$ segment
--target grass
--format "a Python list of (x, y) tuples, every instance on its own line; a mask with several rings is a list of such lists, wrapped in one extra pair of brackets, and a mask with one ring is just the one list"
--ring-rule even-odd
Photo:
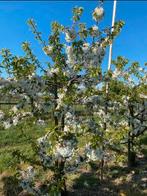
[(27, 126), (22, 129), (21, 130), (19, 126), (14, 128), (13, 126), (12, 128), (5, 130), (0, 130), (0, 173), (1, 173), (6, 170), (11, 168), (14, 164), (15, 166), (16, 159), (15, 161), (14, 155), (13, 157), (15, 151), (19, 151), (25, 155), (29, 157), (33, 156), (33, 151), (31, 147), (31, 145), (32, 141), (36, 141), (36, 139), (44, 135), (45, 131), (44, 130), (45, 127), (42, 127), (37, 125), (34, 125), (27, 128)]

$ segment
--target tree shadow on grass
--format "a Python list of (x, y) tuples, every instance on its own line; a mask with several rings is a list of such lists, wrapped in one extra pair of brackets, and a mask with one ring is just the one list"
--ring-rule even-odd
[[(14, 176), (5, 176), (2, 178), (3, 186), (3, 195), (0, 194), (0, 196), (37, 196), (35, 195), (29, 194), (27, 191), (23, 190), (20, 186), (20, 181)], [(43, 190), (45, 190), (45, 186), (44, 185)], [(44, 193), (43, 195), (39, 195), (41, 196), (45, 195)]]
[(3, 192), (4, 196), (18, 196), (19, 194), (22, 190), (23, 189), (19, 186), (19, 182), (18, 179), (14, 176), (5, 176), (2, 178), (3, 186)]
[[(72, 180), (72, 188), (69, 190), (68, 195), (71, 196), (125, 196), (147, 196), (147, 164), (146, 160), (142, 160), (138, 166), (139, 167), (130, 168), (117, 166), (109, 167), (105, 172), (105, 174), (104, 179), (102, 183), (99, 179), (98, 173), (95, 172), (97, 171), (91, 170), (83, 171), (81, 174), (80, 170)], [(1, 196), (28, 196), (30, 195), (22, 191), (22, 189), (19, 185), (19, 183), (18, 179), (14, 176), (10, 176), (6, 175), (8, 176), (3, 176), (2, 180), (3, 184), (3, 195), (0, 195)]]
[(95, 173), (87, 172), (89, 173), (83, 173), (78, 177), (74, 180), (73, 187), (73, 193), (69, 195), (84, 196), (147, 196), (147, 178), (145, 173), (140, 174), (137, 170), (125, 168), (117, 167), (113, 167), (112, 170), (112, 176), (110, 177), (105, 177), (105, 181), (104, 179), (101, 183), (98, 177)]
[(96, 174), (89, 172), (85, 172), (87, 173), (82, 173), (78, 179), (77, 177), (74, 181), (73, 186), (74, 193), (70, 195), (83, 196), (109, 196), (113, 195), (114, 196), (118, 194), (113, 194), (113, 189), (112, 191), (111, 187), (105, 186), (108, 182), (104, 180), (103, 183), (101, 182)]

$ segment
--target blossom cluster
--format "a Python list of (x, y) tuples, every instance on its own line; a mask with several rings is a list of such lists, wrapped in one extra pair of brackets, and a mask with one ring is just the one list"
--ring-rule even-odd
[(93, 13), (93, 19), (96, 21), (98, 21), (102, 19), (104, 15), (104, 9), (101, 7), (96, 7)]
[(87, 161), (99, 161), (103, 159), (104, 157), (104, 152), (101, 148), (95, 147), (97, 148), (92, 147), (92, 144), (87, 144), (85, 150), (85, 152), (87, 157)]
[(105, 53), (105, 48), (101, 46), (101, 44), (97, 42), (97, 43), (94, 44), (90, 46), (90, 44), (88, 43), (83, 43), (82, 47), (81, 45), (81, 50), (77, 53), (75, 53), (75, 48), (72, 46), (66, 46), (67, 62), (70, 66), (75, 66), (76, 64), (80, 64), (84, 66), (85, 67), (95, 66), (99, 66), (101, 63), (104, 57)]

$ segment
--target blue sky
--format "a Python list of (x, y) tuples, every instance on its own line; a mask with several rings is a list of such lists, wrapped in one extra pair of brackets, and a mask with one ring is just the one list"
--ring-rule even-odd
[[(93, 9), (97, 6), (98, 2), (96, 1), (61, 1), (51, 1), (25, 2), (21, 1), (13, 2), (9, 1), (7, 2), (0, 2), (0, 48), (7, 48), (11, 49), (12, 53), (18, 55), (22, 55), (21, 44), (23, 41), (27, 41), (31, 42), (33, 50), (38, 57), (41, 62), (43, 63), (47, 61), (46, 57), (43, 53), (38, 43), (29, 29), (26, 23), (27, 19), (31, 18), (35, 19), (38, 25), (39, 30), (43, 33), (43, 38), (47, 40), (48, 35), (50, 32), (50, 23), (55, 20), (65, 25), (71, 25), (71, 12), (73, 7), (77, 5), (85, 8), (85, 12), (82, 18), (83, 23), (85, 21), (89, 25), (95, 24), (91, 18), (91, 14)], [(113, 60), (119, 55), (123, 56), (133, 61), (138, 61), (142, 64), (147, 61), (147, 1), (118, 1), (117, 6), (116, 20), (122, 19), (126, 23), (121, 33), (117, 38), (114, 43), (113, 50)], [(113, 5), (113, 1), (105, 1), (104, 5), (105, 11), (105, 16), (103, 22), (99, 25), (102, 27), (111, 25), (112, 9)], [(105, 69), (106, 68), (108, 60), (106, 55), (103, 65)]]

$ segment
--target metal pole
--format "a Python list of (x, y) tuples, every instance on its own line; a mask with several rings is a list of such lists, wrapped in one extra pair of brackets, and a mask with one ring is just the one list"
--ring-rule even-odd
[[(112, 23), (112, 27), (111, 32), (113, 32), (113, 27), (115, 22), (116, 10), (116, 6), (117, 0), (114, 0), (113, 7)], [(112, 54), (112, 44), (110, 44), (109, 52), (108, 63), (108, 72), (111, 68)], [(108, 87), (109, 89), (108, 85), (109, 86), (107, 82), (106, 84), (106, 94), (108, 94)]]
[[(113, 10), (112, 21), (112, 28), (111, 32), (113, 32), (113, 28), (115, 21), (116, 12), (116, 8), (117, 0), (114, 0), (113, 6)], [(109, 53), (108, 64), (108, 72), (111, 68), (111, 64), (112, 56), (112, 44), (111, 44), (109, 49)]]

